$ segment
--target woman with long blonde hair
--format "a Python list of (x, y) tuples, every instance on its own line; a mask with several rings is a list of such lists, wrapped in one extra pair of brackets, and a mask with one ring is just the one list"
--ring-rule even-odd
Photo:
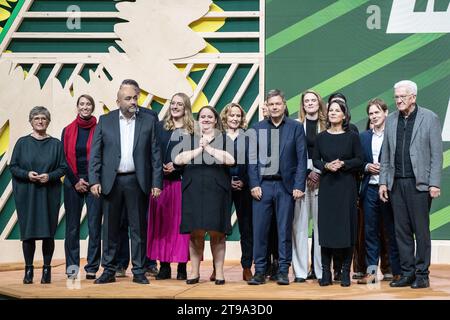
[(187, 280), (186, 264), (189, 258), (189, 235), (180, 234), (182, 190), (181, 187), (181, 171), (174, 166), (172, 156), (172, 151), (184, 136), (188, 136), (194, 132), (194, 121), (192, 115), (191, 105), (189, 97), (183, 93), (176, 93), (171, 99), (169, 109), (163, 120), (157, 124), (156, 132), (158, 141), (160, 146), (163, 163), (163, 189), (159, 198), (150, 197), (147, 250), (147, 256), (152, 260), (160, 260), (160, 271), (156, 276), (156, 280), (171, 279), (171, 273), (170, 262), (178, 262), (177, 275), (177, 280)]
[(299, 113), (299, 121), (303, 123), (307, 142), (308, 156), (307, 185), (304, 197), (296, 201), (294, 212), (293, 231), (293, 245), (292, 262), (295, 278), (294, 282), (303, 282), (307, 279), (313, 279), (314, 277), (308, 274), (308, 252), (308, 226), (309, 218), (312, 217), (313, 221), (313, 248), (312, 267), (311, 274), (320, 279), (322, 277), (321, 254), (319, 243), (319, 236), (317, 220), (318, 218), (318, 191), (320, 176), (317, 169), (313, 168), (312, 159), (316, 136), (326, 129), (326, 117), (324, 113), (324, 104), (320, 95), (316, 92), (312, 90), (307, 90), (301, 94), (301, 101)]

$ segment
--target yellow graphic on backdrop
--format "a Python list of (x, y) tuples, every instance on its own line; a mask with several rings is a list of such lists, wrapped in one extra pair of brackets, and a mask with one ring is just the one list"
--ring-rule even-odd
[[(0, 0), (0, 23), (1, 23), (8, 20), (11, 15), (12, 7), (8, 2), (13, 3), (13, 2), (17, 2), (17, 0)], [(0, 27), (0, 33), (4, 30), (2, 29), (4, 28)]]

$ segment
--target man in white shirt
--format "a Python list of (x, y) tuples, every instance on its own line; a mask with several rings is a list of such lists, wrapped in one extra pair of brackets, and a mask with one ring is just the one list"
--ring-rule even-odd
[(367, 111), (372, 129), (365, 131), (360, 134), (360, 138), (364, 153), (364, 176), (361, 187), (360, 200), (362, 202), (364, 211), (364, 231), (367, 272), (364, 278), (358, 280), (358, 284), (363, 284), (374, 283), (376, 280), (378, 264), (380, 256), (380, 251), (382, 244), (380, 238), (381, 229), (385, 229), (384, 233), (388, 239), (388, 254), (394, 280), (399, 280), (401, 273), (398, 250), (395, 238), (393, 216), (391, 204), (382, 202), (379, 198), (378, 192), (379, 184), (380, 162), (381, 148), (383, 143), (385, 122), (388, 112), (387, 104), (382, 99), (374, 99), (368, 102)]
[(155, 117), (147, 113), (138, 111), (137, 101), (139, 92), (132, 86), (127, 85), (120, 88), (118, 93), (117, 102), (119, 109), (110, 112), (100, 118), (94, 134), (89, 165), (89, 180), (92, 184), (90, 190), (97, 197), (102, 197), (102, 202), (104, 218), (103, 227), (103, 252), (102, 265), (105, 272), (94, 282), (98, 284), (114, 282), (116, 269), (116, 255), (119, 239), (119, 231), (122, 212), (126, 212), (130, 229), (131, 240), (133, 283), (148, 284), (148, 280), (145, 276), (146, 245), (148, 197), (150, 192), (155, 197), (159, 196), (162, 188), (162, 166), (161, 157), (155, 134)]

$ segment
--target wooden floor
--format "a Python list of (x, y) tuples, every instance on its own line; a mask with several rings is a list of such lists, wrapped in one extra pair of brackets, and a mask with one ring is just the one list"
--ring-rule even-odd
[[(40, 285), (41, 269), (35, 269), (35, 283), (28, 285), (22, 285), (23, 269), (17, 270), (17, 265), (0, 266), (0, 295), (11, 298), (30, 299), (36, 298), (45, 299), (64, 298), (71, 299), (133, 299), (138, 298), (142, 299), (223, 300), (338, 300), (378, 300), (445, 299), (450, 300), (450, 265), (432, 265), (430, 279), (431, 287), (426, 289), (396, 288), (390, 288), (388, 282), (380, 282), (374, 285), (358, 285), (354, 279), (350, 287), (344, 288), (337, 284), (327, 287), (320, 287), (316, 281), (308, 281), (304, 283), (292, 283), (288, 286), (280, 286), (273, 282), (258, 286), (249, 286), (242, 279), (242, 270), (238, 261), (226, 262), (225, 270), (226, 284), (222, 286), (217, 286), (208, 280), (212, 267), (210, 262), (202, 262), (200, 283), (195, 285), (186, 285), (184, 281), (170, 280), (155, 280), (150, 277), (150, 285), (141, 285), (133, 283), (130, 270), (127, 270), (127, 278), (118, 278), (116, 283), (101, 285), (95, 285), (92, 280), (82, 280), (74, 283), (66, 279), (64, 272), (64, 264), (56, 261), (52, 271), (52, 283), (48, 285)], [(176, 266), (172, 265), (173, 277), (176, 272)], [(292, 281), (294, 276), (290, 275)]]

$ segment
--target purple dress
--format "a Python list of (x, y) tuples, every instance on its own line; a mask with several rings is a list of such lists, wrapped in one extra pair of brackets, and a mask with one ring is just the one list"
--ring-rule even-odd
[[(186, 263), (189, 259), (189, 234), (180, 234), (182, 194), (181, 185), (181, 172), (176, 170), (170, 174), (164, 176), (163, 185), (163, 189), (160, 196), (156, 199), (150, 197), (150, 201), (148, 219), (147, 256), (152, 260), (158, 260), (161, 262), (179, 262)], [(166, 164), (173, 161), (171, 154), (173, 148), (178, 142), (173, 136), (180, 136), (180, 130), (168, 131), (163, 128), (163, 122), (157, 124), (157, 136), (160, 145), (164, 163)]]

